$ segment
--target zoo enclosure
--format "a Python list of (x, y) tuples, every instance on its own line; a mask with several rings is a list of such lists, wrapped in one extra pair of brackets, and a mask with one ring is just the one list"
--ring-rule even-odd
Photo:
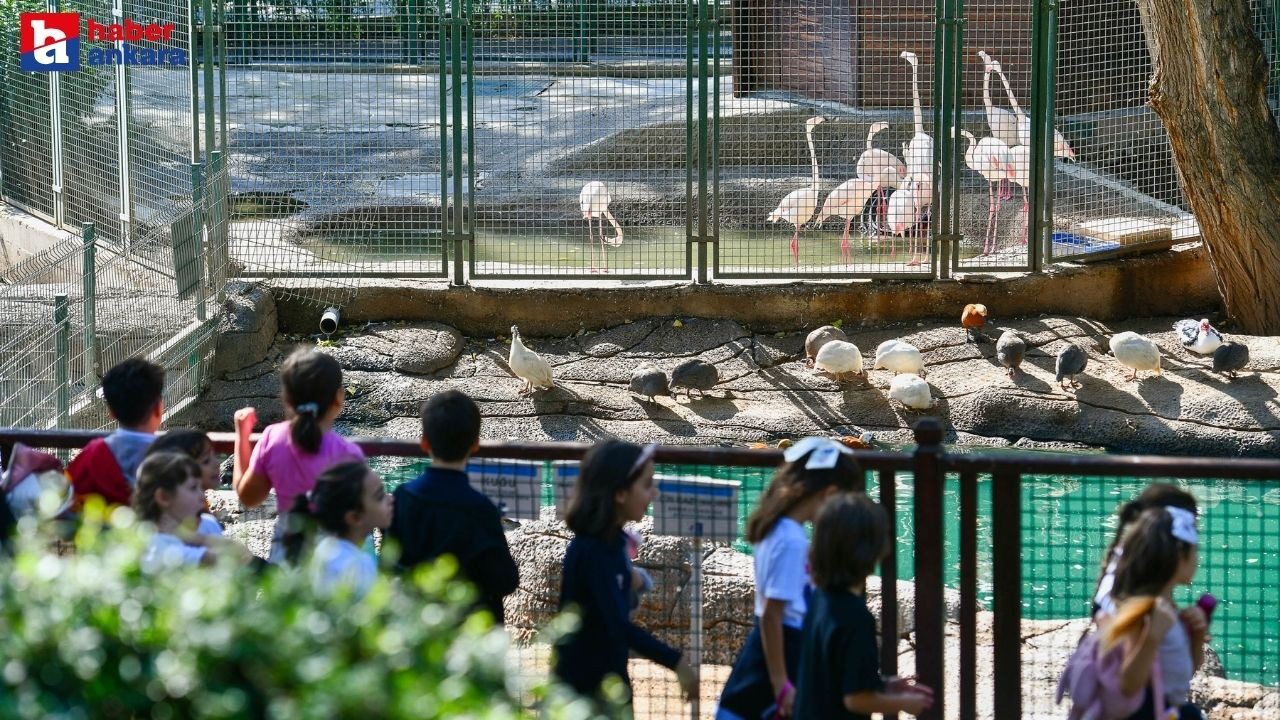
[[(1211, 627), (1212, 642), (1229, 676), (1280, 688), (1280, 639), (1275, 624), (1274, 588), (1279, 581), (1280, 461), (1132, 456), (1062, 456), (952, 452), (942, 447), (942, 425), (930, 419), (916, 425), (917, 446), (910, 452), (854, 452), (866, 473), (866, 487), (887, 511), (899, 539), (881, 568), (883, 595), (881, 662), (886, 675), (898, 671), (898, 577), (914, 579), (914, 672), (929, 686), (957, 690), (959, 718), (979, 717), (978, 708), (989, 708), (996, 719), (1051, 715), (1058, 711), (1044, 699), (1024, 695), (1023, 676), (1046, 659), (1032, 650), (1029, 664), (1024, 662), (1023, 619), (1051, 588), (1072, 609), (1055, 617), (1087, 617), (1095, 578), (1116, 506), (1136, 495), (1146, 480), (1173, 479), (1197, 495), (1201, 506), (1202, 546), (1200, 578), (1214, 577), (1223, 584), (1210, 588), (1222, 600)], [(659, 474), (712, 476), (740, 482), (740, 523), (781, 459), (780, 451), (662, 445), (656, 456)], [(485, 442), (476, 456), (497, 463), (516, 461), (576, 461), (589, 446), (576, 443), (515, 444)], [(415, 442), (360, 437), (358, 443), (375, 464), (399, 457), (415, 464), (381, 467), (389, 485), (407, 481), (420, 472), (423, 456)], [(46, 448), (79, 448), (101, 432), (0, 430), (0, 448), (6, 460), (15, 442)], [(675, 717), (686, 712), (672, 684), (637, 684), (638, 717)], [(1254, 498), (1252, 515), (1232, 530), (1231, 519), (1214, 515), (1215, 503), (1231, 492)], [(657, 633), (680, 648), (698, 648), (704, 634), (668, 621)], [(959, 624), (958, 668), (944, 667), (948, 616)], [(546, 672), (545, 664), (530, 668), (529, 659), (545, 663), (545, 653), (523, 644), (518, 652), (521, 672)], [(689, 604), (700, 594), (696, 582), (689, 593), (679, 592), (676, 621), (700, 617)], [(978, 644), (979, 610), (991, 609), (991, 654)], [(993, 677), (992, 696), (979, 705), (977, 676)], [(928, 718), (944, 718), (948, 694), (940, 691)], [(216, 451), (227, 454), (233, 441), (229, 433), (213, 433)], [(724, 679), (705, 663), (727, 664), (730, 660), (703, 657), (704, 678)], [(539, 503), (549, 505), (554, 493), (548, 471)], [(949, 609), (943, 592), (959, 592), (958, 610)], [(535, 628), (508, 625), (525, 640)], [(1064, 482), (1083, 492), (1073, 499), (1064, 495)], [(689, 574), (657, 577), (684, 583)], [(1059, 477), (1053, 483), (1035, 479), (1044, 473)], [(1060, 513), (1071, 516), (1065, 525), (1053, 523)], [(1180, 592), (1179, 604), (1189, 603), (1195, 596)], [(642, 606), (640, 620), (669, 616), (646, 614)]]

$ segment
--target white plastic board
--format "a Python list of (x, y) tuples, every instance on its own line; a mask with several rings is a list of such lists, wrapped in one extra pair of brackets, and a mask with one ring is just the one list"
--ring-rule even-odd
[(511, 519), (535, 520), (539, 517), (542, 494), (542, 463), (529, 461), (474, 459), (467, 463), (467, 473), (473, 486), (490, 499)]
[(740, 483), (694, 476), (656, 476), (660, 494), (653, 507), (655, 533), (730, 542), (737, 538), (738, 502)]

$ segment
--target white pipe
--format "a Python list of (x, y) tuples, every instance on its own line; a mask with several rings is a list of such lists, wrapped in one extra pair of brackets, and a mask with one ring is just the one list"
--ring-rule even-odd
[(322, 332), (330, 335), (337, 331), (340, 320), (340, 309), (335, 306), (330, 306), (324, 310), (320, 322), (320, 328)]

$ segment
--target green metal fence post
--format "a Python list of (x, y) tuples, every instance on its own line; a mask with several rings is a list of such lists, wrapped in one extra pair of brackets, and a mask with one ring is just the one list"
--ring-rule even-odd
[(69, 361), (69, 334), (70, 330), (68, 296), (64, 294), (55, 295), (54, 311), (55, 335), (55, 372), (56, 394), (56, 412), (58, 427), (65, 427), (69, 424), (70, 406)]
[[(52, 206), (54, 226), (63, 227), (65, 220), (65, 204), (62, 158), (63, 148), (62, 127), (60, 111), (60, 72), (49, 72), (48, 77), (50, 112), (50, 137)], [(45, 9), (49, 12), (59, 12), (59, 0), (47, 0)]]
[(955, 15), (955, 0), (935, 0), (934, 69), (933, 97), (935, 146), (933, 162), (934, 176), (930, 220), (930, 265), (935, 277), (950, 277), (950, 255), (958, 241), (955, 205), (959, 169), (955, 137), (959, 127), (959, 104), (957, 96), (959, 65), (959, 50), (957, 43), (960, 23)]
[[(194, 243), (193, 262), (199, 263), (200, 270), (195, 288), (195, 310), (197, 320), (203, 322), (207, 317), (205, 282), (206, 277), (203, 239), (204, 221), (203, 203), (204, 199), (203, 176), (203, 167), (199, 162), (191, 164), (192, 186), (192, 243)], [(175, 268), (175, 275), (179, 268)]]
[(1054, 141), (1056, 118), (1056, 87), (1059, 16), (1059, 0), (1050, 0), (1046, 9), (1045, 42), (1044, 96), (1046, 123), (1042, 136), (1045, 144), (1042, 186), (1044, 191), (1041, 206), (1041, 228), (1038, 237), (1043, 252), (1033, 254), (1032, 270), (1040, 273), (1043, 269), (1043, 263), (1052, 261), (1052, 251), (1054, 227), (1053, 219), (1056, 170)]
[(203, 26), (202, 31), (203, 57), (202, 61), (203, 71), (205, 144), (207, 157), (206, 162), (212, 166), (211, 154), (215, 147), (216, 141), (214, 132), (215, 110), (213, 62), (213, 53), (215, 25), (212, 7), (212, 0), (203, 0), (202, 11)]
[(218, 34), (218, 54), (219, 94), (220, 116), (219, 120), (220, 140), (219, 147), (225, 154), (227, 147), (227, 90), (226, 77), (227, 55), (227, 40), (226, 9), (224, 0), (218, 0), (216, 6)]
[(711, 78), (712, 88), (711, 109), (712, 113), (711, 130), (711, 186), (710, 209), (711, 219), (709, 227), (714, 250), (714, 261), (718, 267), (719, 247), (719, 206), (720, 112), (720, 0), (710, 0), (713, 9), (710, 32), (712, 52), (712, 73)]
[[(1039, 272), (1042, 267), (1042, 235), (1045, 225), (1044, 220), (1045, 198), (1048, 189), (1044, 185), (1047, 141), (1052, 135), (1052, 119), (1047, 98), (1053, 79), (1046, 79), (1046, 53), (1053, 51), (1048, 46), (1047, 28), (1047, 16), (1050, 5), (1056, 5), (1055, 0), (1037, 0), (1033, 5), (1032, 48), (1031, 128), (1029, 209), (1027, 220), (1027, 236), (1030, 265), (1033, 272)], [(1046, 136), (1046, 123), (1049, 129)]]
[(91, 394), (96, 390), (101, 371), (101, 365), (97, 350), (96, 331), (96, 253), (95, 228), (93, 224), (84, 224), (82, 233), (83, 243), (82, 275), (83, 279), (84, 362), (84, 384), (86, 394)]
[[(694, 228), (697, 222), (698, 207), (694, 195), (694, 177), (697, 160), (697, 152), (695, 124), (700, 121), (694, 112), (697, 90), (695, 75), (696, 36), (698, 20), (697, 9), (698, 0), (685, 0), (686, 50), (686, 139), (685, 165), (686, 173), (685, 202), (686, 248), (686, 267), (692, 267), (694, 248), (700, 242)], [(700, 283), (701, 278), (694, 278)]]
[(463, 0), (451, 0), (451, 36), (450, 51), (452, 118), (452, 193), (453, 231), (452, 240), (454, 256), (451, 284), (457, 286), (465, 285), (463, 262), (463, 230), (464, 212), (462, 184), (464, 156), (463, 151), (463, 114), (462, 85), (464, 81), (462, 66), (463, 37), (465, 29), (465, 21), (463, 17)]
[(467, 212), (464, 219), (465, 223), (464, 230), (473, 273), (476, 259), (476, 245), (475, 169), (476, 165), (475, 138), (474, 47), (474, 28), (472, 22), (472, 0), (466, 0), (465, 34), (466, 40), (465, 50), (466, 64), (466, 101), (467, 105), (466, 120), (467, 148), (466, 158), (467, 172)]
[(450, 139), (447, 88), (451, 79), (447, 67), (445, 50), (450, 43), (450, 20), (445, 0), (437, 0), (439, 50), (437, 54), (438, 66), (440, 146), (440, 183), (439, 187), (442, 273), (448, 274), (453, 234), (449, 201), (449, 177)]
[[(133, 204), (133, 198), (131, 182), (131, 154), (129, 137), (130, 121), (129, 100), (131, 84), (128, 66), (122, 62), (115, 65), (118, 162), (118, 180), (120, 196), (120, 237), (126, 254), (131, 251), (131, 232)], [(113, 0), (113, 10), (117, 17), (124, 17), (124, 0)], [(125, 42), (121, 40), (115, 43), (115, 47), (124, 55)]]
[(708, 167), (710, 159), (708, 96), (708, 33), (710, 22), (708, 15), (708, 4), (716, 0), (698, 0), (697, 19), (698, 41), (698, 142), (697, 153), (698, 175), (698, 275), (697, 282), (703, 284), (707, 283), (707, 243), (709, 239), (708, 224), (709, 207), (708, 198)]
[(190, 114), (191, 126), (190, 163), (201, 163), (200, 150), (200, 137), (199, 64), (196, 58), (196, 4), (200, 0), (188, 0), (188, 32), (187, 36), (189, 65), (189, 82), (191, 99)]

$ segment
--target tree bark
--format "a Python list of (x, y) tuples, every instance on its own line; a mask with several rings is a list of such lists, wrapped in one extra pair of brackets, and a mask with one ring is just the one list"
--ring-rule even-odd
[(1137, 0), (1153, 61), (1154, 73), (1150, 88), (1151, 104), (1167, 129), (1184, 192), (1197, 219), (1229, 318), (1245, 333), (1280, 336), (1280, 133), (1266, 100), (1268, 70), (1261, 43), (1255, 35), (1248, 0)]

